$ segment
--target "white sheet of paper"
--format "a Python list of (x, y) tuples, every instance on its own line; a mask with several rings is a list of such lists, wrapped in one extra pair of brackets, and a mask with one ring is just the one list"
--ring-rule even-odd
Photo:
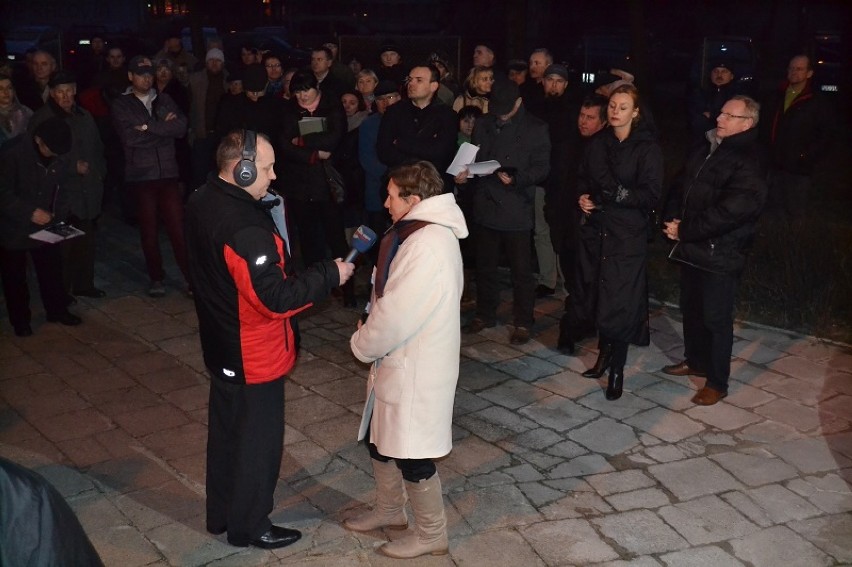
[(473, 163), (477, 154), (479, 147), (464, 141), (459, 148), (452, 162), (446, 171), (446, 172), (454, 177), (464, 170), (468, 165)]
[(495, 160), (489, 160), (489, 161), (473, 163), (467, 166), (470, 175), (477, 176), (482, 176), (491, 174), (501, 167), (501, 164)]
[(55, 243), (75, 237), (84, 235), (85, 233), (77, 228), (63, 222), (61, 222), (47, 227), (34, 233), (30, 234), (30, 238), (48, 243)]

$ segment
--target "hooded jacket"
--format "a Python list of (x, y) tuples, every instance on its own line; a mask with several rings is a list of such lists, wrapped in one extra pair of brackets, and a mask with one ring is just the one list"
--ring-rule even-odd
[(371, 442), (376, 444), (380, 453), (389, 457), (410, 459), (435, 458), (448, 454), (452, 447), (452, 411), (459, 370), (460, 335), (460, 316), (459, 305), (463, 284), (462, 261), (458, 241), (468, 235), (466, 223), (453, 195), (448, 193), (422, 200), (409, 211), (404, 220), (422, 220), (431, 223), (413, 233), (403, 241), (390, 265), (388, 277), (381, 299), (373, 296), (369, 319), (350, 339), (352, 352), (360, 361), (373, 363), (367, 385), (367, 397), (358, 438), (363, 439), (369, 424)]

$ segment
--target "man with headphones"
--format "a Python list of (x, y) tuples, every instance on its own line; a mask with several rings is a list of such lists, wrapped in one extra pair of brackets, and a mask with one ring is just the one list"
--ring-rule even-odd
[(249, 545), (269, 549), (287, 546), (301, 538), (299, 531), (272, 525), (269, 519), (283, 451), (284, 413), (284, 378), (295, 364), (298, 341), (290, 318), (327, 297), (332, 289), (345, 283), (354, 273), (354, 264), (339, 260), (318, 262), (298, 275), (293, 272), (283, 223), (278, 228), (270, 212), (281, 203), (268, 189), (274, 177), (274, 151), (267, 137), (239, 129), (225, 136), (216, 151), (217, 173), (191, 195), (186, 208), (189, 269), (196, 287), (194, 296), (204, 359), (211, 376), (207, 455), (207, 531), (218, 535), (226, 532), (229, 544), (244, 547)]

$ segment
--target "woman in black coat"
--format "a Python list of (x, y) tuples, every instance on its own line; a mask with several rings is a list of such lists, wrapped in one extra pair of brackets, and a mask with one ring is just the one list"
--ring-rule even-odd
[[(332, 195), (328, 181), (329, 168), (347, 129), (346, 119), (339, 97), (327, 96), (319, 90), (316, 78), (310, 71), (293, 74), (290, 85), (293, 98), (284, 104), (280, 143), (280, 158), (286, 177), (283, 184), (289, 216), (297, 226), (303, 264), (308, 266), (327, 258), (326, 249), (330, 250), (334, 257), (344, 257), (348, 251), (344, 232), (343, 205)], [(304, 119), (321, 118), (308, 134)], [(355, 298), (347, 293), (346, 303), (353, 303)], [(351, 292), (349, 286), (343, 292)]]
[(650, 211), (655, 208), (660, 197), (663, 175), (663, 157), (653, 132), (641, 119), (638, 90), (628, 83), (617, 88), (611, 93), (608, 108), (608, 120), (610, 127), (591, 140), (580, 171), (579, 188), (579, 206), (583, 213), (580, 235), (579, 266), (586, 291), (584, 299), (598, 330), (600, 350), (596, 364), (582, 375), (598, 379), (609, 369), (606, 399), (618, 399), (622, 392), (624, 366), (629, 343), (644, 346), (649, 344), (648, 301), (646, 268)]

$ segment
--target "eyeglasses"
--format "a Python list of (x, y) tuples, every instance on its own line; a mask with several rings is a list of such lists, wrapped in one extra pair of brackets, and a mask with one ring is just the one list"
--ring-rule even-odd
[(396, 94), (390, 94), (386, 95), (383, 95), (375, 98), (375, 100), (380, 101), (390, 101), (396, 98), (399, 98), (400, 95)]
[(280, 64), (265, 64), (265, 67), (268, 68), (280, 68), (283, 66)]
[(754, 118), (750, 116), (734, 115), (726, 112), (722, 112), (719, 114), (719, 118), (720, 117), (727, 120), (735, 118), (740, 119), (752, 119)]

